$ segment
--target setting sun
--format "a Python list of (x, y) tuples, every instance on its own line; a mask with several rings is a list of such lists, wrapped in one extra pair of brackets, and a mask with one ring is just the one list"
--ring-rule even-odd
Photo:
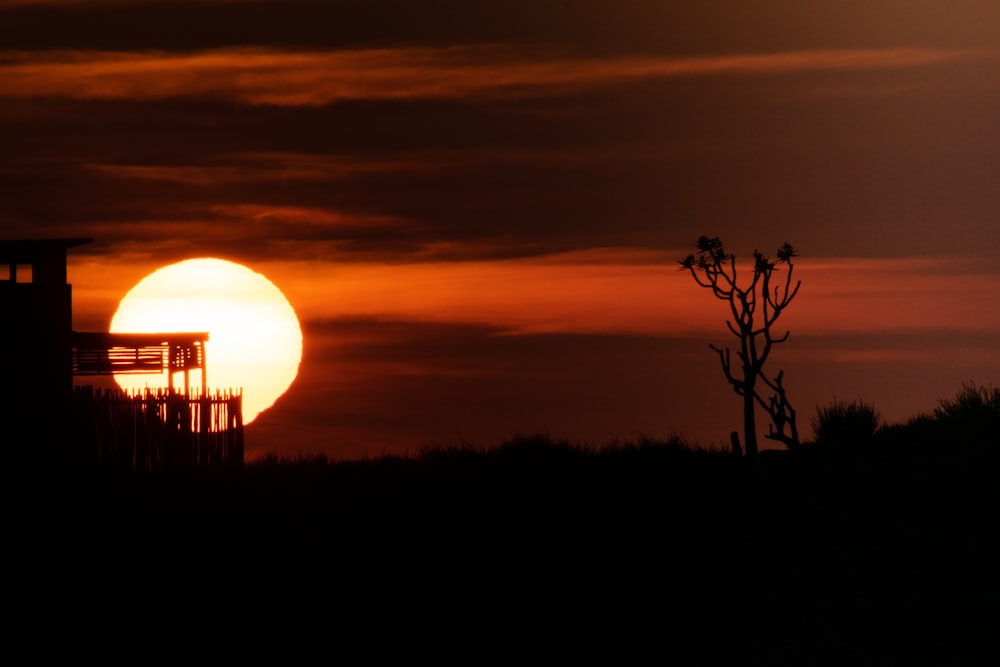
[[(236, 263), (212, 258), (187, 260), (158, 269), (141, 280), (122, 299), (111, 321), (110, 331), (114, 333), (209, 332), (209, 340), (206, 345), (208, 389), (243, 389), (244, 423), (250, 423), (261, 412), (271, 406), (290, 386), (297, 374), (302, 352), (302, 334), (295, 311), (278, 288), (264, 276)], [(115, 379), (122, 388), (167, 387), (168, 377), (164, 374), (160, 376), (140, 375), (116, 375)], [(191, 376), (192, 387), (201, 388), (199, 373)]]

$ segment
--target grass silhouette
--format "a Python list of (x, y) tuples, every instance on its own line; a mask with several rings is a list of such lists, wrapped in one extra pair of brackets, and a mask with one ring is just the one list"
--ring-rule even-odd
[(863, 446), (869, 444), (874, 438), (882, 422), (881, 415), (872, 404), (861, 400), (843, 401), (835, 399), (831, 404), (817, 407), (817, 414), (812, 423), (816, 443), (825, 446)]
[(520, 436), (490, 448), (467, 446), (427, 447), (411, 456), (340, 462), (326, 457), (265, 458), (238, 470), (203, 470), (140, 475), (102, 473), (23, 478), (10, 535), (18, 579), (34, 582), (21, 603), (26, 615), (55, 601), (86, 616), (87, 601), (102, 600), (101, 625), (116, 632), (193, 649), (195, 636), (233, 655), (263, 656), (271, 649), (285, 661), (318, 649), (331, 658), (361, 653), (367, 661), (425, 658), (479, 664), (519, 661), (591, 664), (883, 664), (896, 661), (963, 663), (992, 638), (986, 620), (998, 593), (994, 564), (999, 555), (989, 532), (997, 505), (997, 440), (969, 447), (962, 438), (987, 435), (996, 414), (995, 391), (965, 388), (928, 416), (880, 429), (866, 447), (805, 447), (799, 450), (764, 452), (756, 461), (686, 445), (681, 438), (649, 439), (588, 447), (546, 436)]

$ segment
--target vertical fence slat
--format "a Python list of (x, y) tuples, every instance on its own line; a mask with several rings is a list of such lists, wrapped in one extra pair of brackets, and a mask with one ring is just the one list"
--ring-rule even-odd
[(190, 396), (159, 389), (128, 390), (76, 387), (74, 395), (74, 405), (80, 445), (102, 466), (124, 468), (137, 472), (149, 472), (165, 468), (181, 468), (211, 466), (241, 467), (243, 463), (243, 441), (242, 396), (240, 392), (204, 392)]

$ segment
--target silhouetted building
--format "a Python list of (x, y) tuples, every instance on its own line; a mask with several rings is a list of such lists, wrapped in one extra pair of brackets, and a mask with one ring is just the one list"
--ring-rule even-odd
[(0, 311), (3, 315), (0, 330), (0, 436), (6, 445), (16, 447), (39, 446), (39, 452), (64, 444), (68, 425), (73, 382), (70, 358), (72, 323), (72, 287), (67, 283), (66, 264), (67, 250), (88, 243), (91, 239), (71, 238), (67, 239), (0, 241)]
[[(0, 241), (0, 308), (3, 315), (0, 331), (0, 441), (7, 453), (43, 464), (96, 462), (136, 470), (221, 464), (243, 464), (242, 396), (238, 393), (190, 394), (190, 371), (200, 369), (201, 387), (207, 388), (205, 345), (210, 335), (205, 332), (135, 333), (77, 332), (72, 331), (72, 288), (67, 282), (67, 250), (91, 242), (89, 238)], [(119, 391), (79, 387), (74, 391), (73, 377), (130, 373), (161, 374), (167, 372), (168, 388), (129, 395)], [(174, 389), (174, 375), (183, 372), (183, 392)]]

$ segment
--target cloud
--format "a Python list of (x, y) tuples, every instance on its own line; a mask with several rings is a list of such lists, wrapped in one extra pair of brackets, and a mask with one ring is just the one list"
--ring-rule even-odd
[[(688, 275), (675, 269), (674, 261), (682, 252), (627, 248), (600, 248), (526, 258), (417, 261), (412, 256), (396, 262), (362, 261), (332, 243), (313, 253), (315, 243), (307, 242), (302, 248), (286, 247), (279, 258), (236, 252), (221, 255), (245, 263), (277, 283), (304, 320), (316, 322), (338, 318), (360, 318), (417, 323), (443, 323), (481, 327), (509, 335), (561, 333), (666, 336), (696, 336), (728, 345), (733, 340), (723, 324), (730, 315), (727, 305), (693, 283)], [(842, 335), (876, 332), (896, 337), (922, 331), (951, 332), (957, 342), (971, 336), (990, 336), (1000, 332), (1000, 313), (983, 305), (1000, 302), (1000, 276), (957, 272), (945, 261), (903, 258), (864, 263), (850, 259), (828, 260), (798, 267), (803, 288), (780, 320), (781, 331), (790, 330), (794, 341), (801, 336)], [(151, 236), (147, 241), (120, 245), (108, 254), (74, 257), (71, 279), (83, 302), (107, 304), (113, 296), (106, 289), (112, 265), (119, 285), (129, 285), (166, 262), (187, 258)], [(468, 257), (487, 252), (476, 249), (455, 251)]]
[[(413, 167), (413, 162), (398, 160), (355, 159), (340, 156), (283, 152), (260, 153), (248, 152), (213, 156), (203, 164), (119, 164), (93, 163), (85, 166), (90, 170), (118, 178), (168, 182), (205, 187), (264, 182), (321, 181), (340, 180), (364, 174), (406, 170)], [(420, 165), (424, 168), (429, 166), (425, 159)]]
[[(90, 7), (99, 6), (118, 7), (137, 6), (145, 4), (150, 4), (148, 0), (0, 0), (0, 10), (12, 8), (29, 7), (76, 6), (86, 5)], [(175, 0), (175, 5), (208, 5), (247, 4), (253, 2), (260, 2), (265, 0), (183, 0), (179, 1)]]
[[(693, 284), (688, 275), (675, 270), (674, 259), (683, 253), (623, 248), (596, 248), (586, 251), (516, 259), (434, 263), (363, 263), (311, 262), (308, 269), (274, 263), (267, 268), (305, 317), (315, 319), (346, 316), (371, 317), (419, 322), (450, 322), (494, 327), (509, 333), (586, 333), (679, 336), (702, 335), (729, 343), (724, 321), (731, 316), (725, 303)], [(925, 331), (1000, 332), (1000, 316), (982, 306), (1000, 300), (1000, 277), (951, 272), (945, 261), (901, 259), (879, 261), (859, 270), (857, 260), (830, 260), (799, 271), (804, 286), (781, 319), (781, 331), (792, 330), (793, 337), (826, 333)]]
[(460, 46), (441, 48), (403, 48), (330, 51), (287, 51), (268, 48), (235, 48), (182, 53), (102, 51), (0, 51), (0, 97), (11, 99), (53, 98), (148, 101), (176, 98), (215, 99), (243, 105), (295, 106), (322, 106), (348, 100), (453, 99), (476, 97), (529, 97), (640, 80), (701, 76), (750, 76), (807, 72), (897, 69), (942, 64), (984, 55), (972, 50), (900, 48), (884, 49), (811, 50), (690, 57), (635, 56), (598, 58), (568, 58), (548, 53), (531, 53), (500, 46)]
[[(386, 216), (341, 213), (330, 209), (300, 206), (274, 206), (248, 203), (195, 206), (184, 204), (160, 212), (160, 217), (138, 217), (130, 221), (97, 222), (87, 225), (87, 234), (101, 242), (88, 250), (109, 259), (121, 255), (161, 261), (174, 261), (193, 256), (221, 256), (243, 261), (253, 261), (278, 255), (291, 259), (362, 261), (375, 247), (383, 260), (396, 254), (407, 257), (436, 256), (440, 250), (421, 248), (420, 240), (408, 240), (410, 223)], [(69, 235), (75, 227), (55, 225), (46, 230), (51, 235)]]

